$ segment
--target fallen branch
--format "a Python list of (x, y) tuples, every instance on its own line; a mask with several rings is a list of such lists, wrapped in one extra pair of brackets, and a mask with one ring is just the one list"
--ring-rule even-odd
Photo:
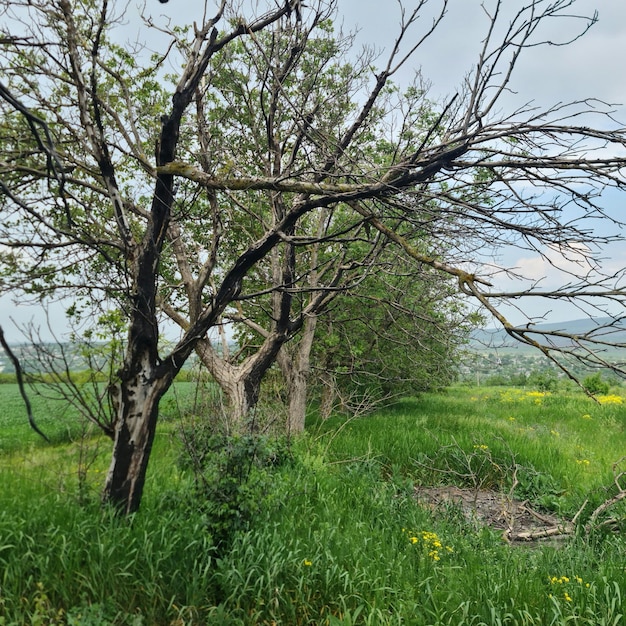
[(567, 523), (563, 526), (559, 526), (541, 530), (533, 531), (525, 531), (514, 533), (509, 529), (503, 535), (506, 540), (510, 542), (517, 541), (528, 541), (528, 542), (551, 537), (566, 536), (574, 534), (575, 530), (574, 525)]
[[(626, 475), (626, 471), (618, 471), (619, 467), (626, 459), (626, 457), (622, 457), (612, 465), (614, 477), (614, 483), (617, 488), (617, 494), (601, 503), (592, 513), (585, 527), (587, 532), (594, 527), (599, 516), (611, 507), (626, 497), (626, 489), (620, 484), (620, 480)], [(598, 525), (600, 526), (607, 525), (610, 521), (610, 525), (617, 523), (617, 520), (608, 520)]]
[[(509, 543), (538, 541), (543, 539), (572, 536), (583, 527), (586, 535), (600, 528), (616, 528), (624, 520), (617, 516), (606, 519), (599, 519), (611, 508), (626, 498), (626, 487), (621, 485), (621, 480), (626, 480), (626, 470), (621, 471), (621, 466), (626, 460), (626, 456), (613, 464), (614, 483), (618, 492), (606, 499), (592, 511), (584, 526), (578, 522), (590, 502), (587, 498), (572, 520), (561, 520), (552, 515), (539, 513), (531, 508), (527, 501), (521, 502), (513, 497), (513, 491), (518, 482), (517, 473), (520, 468), (513, 453), (510, 461), (506, 462), (493, 458), (491, 451), (487, 446), (474, 446), (473, 452), (465, 452), (455, 441), (453, 444), (442, 446), (437, 457), (444, 458), (445, 468), (438, 467), (432, 458), (425, 462), (416, 461), (417, 465), (432, 472), (445, 475), (454, 481), (468, 483), (472, 486), (464, 488), (449, 485), (442, 487), (416, 486), (415, 492), (417, 499), (424, 499), (432, 508), (448, 502), (459, 505), (466, 519), (473, 522), (478, 521), (483, 525), (502, 530), (502, 538)], [(482, 489), (483, 482), (476, 473), (476, 464), (480, 470), (484, 465), (471, 462), (477, 460), (488, 461), (490, 468), (499, 470), (502, 486), (507, 483), (506, 470), (513, 471), (512, 486), (508, 493)], [(450, 453), (457, 463), (463, 460), (461, 471), (447, 460)], [(539, 521), (542, 527), (532, 521)]]

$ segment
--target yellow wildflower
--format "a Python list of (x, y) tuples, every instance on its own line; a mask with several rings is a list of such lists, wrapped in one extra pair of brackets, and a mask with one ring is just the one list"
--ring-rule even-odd
[(452, 547), (444, 545), (436, 533), (429, 531), (421, 531), (413, 536), (409, 531), (405, 531), (408, 535), (409, 542), (414, 545), (420, 543), (424, 546), (427, 555), (435, 562), (441, 560), (440, 551), (444, 550), (449, 554), (455, 551)]
[(554, 576), (550, 578), (550, 583), (553, 584), (561, 584), (568, 583), (571, 581), (570, 580), (567, 576), (563, 576), (559, 577)]
[(596, 398), (599, 403), (603, 405), (606, 404), (623, 404), (623, 399), (620, 395), (611, 394), (609, 395), (598, 395)]

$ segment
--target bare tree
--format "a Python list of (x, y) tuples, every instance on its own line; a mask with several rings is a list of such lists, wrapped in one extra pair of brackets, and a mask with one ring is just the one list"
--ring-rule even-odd
[[(2, 7), (11, 25), (11, 37), (3, 32), (1, 54), (7, 88), (50, 127), (64, 171), (63, 195), (50, 181), (49, 155), (6, 101), (0, 126), (2, 288), (45, 295), (67, 291), (120, 306), (129, 323), (125, 357), (110, 387), (114, 412), (114, 447), (103, 498), (130, 513), (139, 507), (158, 416), (158, 403), (191, 353), (244, 302), (267, 295), (276, 343), (267, 344), (266, 357), (271, 363), (283, 342), (308, 318), (294, 314), (295, 295), (306, 292), (306, 276), (297, 273), (293, 255), (328, 239), (339, 249), (367, 229), (378, 234), (369, 240), (400, 247), (415, 263), (458, 281), (460, 290), (496, 316), (512, 336), (537, 346), (566, 369), (560, 354), (597, 363), (603, 359), (593, 346), (608, 343), (605, 335), (570, 337), (566, 347), (554, 345), (532, 327), (515, 328), (504, 316), (499, 303), (524, 296), (624, 305), (618, 276), (585, 273), (560, 289), (544, 292), (536, 286), (514, 293), (494, 289), (480, 250), (510, 245), (581, 252), (592, 262), (598, 249), (613, 238), (594, 235), (585, 220), (610, 219), (602, 207), (602, 191), (623, 186), (625, 133), (602, 102), (582, 101), (541, 110), (525, 104), (507, 113), (503, 99), (521, 53), (541, 43), (537, 28), (545, 21), (570, 14), (575, 0), (529, 0), (508, 16), (502, 0), (488, 2), (482, 51), (462, 90), (447, 102), (434, 106), (418, 83), (403, 93), (392, 86), (392, 78), (411, 61), (426, 39), (436, 36), (448, 2), (440, 2), (438, 16), (419, 32), (423, 0), (411, 11), (402, 10), (398, 34), (383, 62), (340, 64), (335, 59), (348, 51), (339, 44), (322, 68), (300, 63), (308, 46), (333, 45), (329, 38), (279, 37), (280, 32), (329, 32), (335, 2), (320, 0), (294, 10), (292, 4), (257, 3), (257, 13), (238, 14), (237, 4), (222, 0), (211, 18), (207, 2), (186, 39), (173, 29), (168, 51), (145, 61), (132, 47), (113, 44), (112, 34), (118, 17), (108, 0), (3, 0)], [(183, 333), (172, 350), (160, 353), (160, 309), (180, 318)], [(324, 94), (352, 68), (339, 115), (326, 115)], [(257, 65), (233, 67), (228, 81), (220, 70), (244, 48), (258, 57)], [(263, 123), (231, 106), (236, 90), (262, 113)], [(312, 291), (323, 301), (340, 264)], [(319, 236), (311, 226), (327, 212), (330, 235)], [(165, 67), (182, 67), (167, 96)], [(264, 71), (258, 89), (244, 90), (250, 72)]]

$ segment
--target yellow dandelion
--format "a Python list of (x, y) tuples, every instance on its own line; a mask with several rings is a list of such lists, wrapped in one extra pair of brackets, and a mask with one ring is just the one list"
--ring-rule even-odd
[(553, 584), (565, 584), (570, 582), (570, 580), (567, 576), (563, 576), (559, 577), (554, 576), (550, 578), (550, 583)]

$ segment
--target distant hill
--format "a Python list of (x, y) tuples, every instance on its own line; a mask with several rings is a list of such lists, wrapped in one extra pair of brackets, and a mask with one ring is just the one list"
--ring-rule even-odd
[[(582, 337), (587, 335), (596, 339), (613, 343), (626, 343), (626, 320), (615, 321), (614, 318), (605, 317), (601, 318), (589, 318), (565, 321), (556, 323), (530, 325), (529, 327), (540, 331), (565, 332)], [(511, 337), (502, 329), (478, 329), (471, 334), (469, 349), (477, 351), (496, 349), (500, 351), (513, 351), (517, 352), (534, 351), (532, 347), (522, 344)], [(558, 346), (566, 346), (572, 342), (564, 338), (552, 337), (551, 341)], [(538, 341), (541, 336), (537, 335)]]

